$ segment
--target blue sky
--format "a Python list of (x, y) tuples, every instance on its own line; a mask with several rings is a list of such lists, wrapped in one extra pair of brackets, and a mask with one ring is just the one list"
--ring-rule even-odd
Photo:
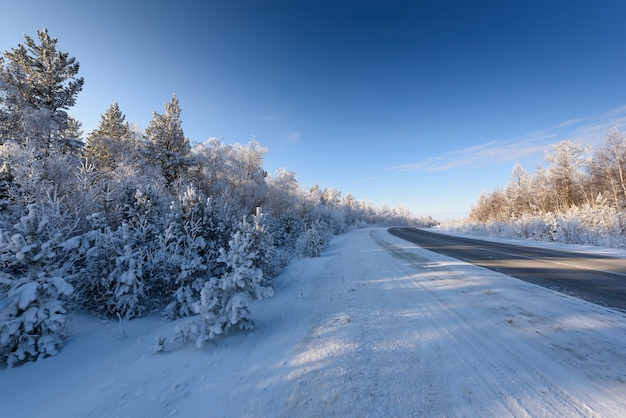
[(417, 214), (443, 218), (448, 213), (467, 213), (481, 192), (506, 185), (515, 161), (532, 171), (554, 143), (567, 139), (593, 145), (600, 143), (611, 126), (621, 127), (626, 120), (626, 34), (624, 22), (626, 3), (619, 1), (339, 1), (207, 1), (149, 2), (127, 0), (99, 2), (34, 0), (3, 5), (0, 50), (9, 50), (44, 26), (59, 41), (58, 48), (79, 60), (85, 85), (71, 113), (82, 122), (85, 133), (94, 129), (110, 104), (117, 101), (128, 120), (146, 128), (154, 110), (161, 113), (174, 92), (180, 100), (184, 132), (193, 143), (220, 136), (227, 143), (246, 143), (252, 136), (270, 150), (264, 167), (272, 174), (281, 166), (295, 172), (302, 187), (332, 187), (378, 205), (403, 205)]

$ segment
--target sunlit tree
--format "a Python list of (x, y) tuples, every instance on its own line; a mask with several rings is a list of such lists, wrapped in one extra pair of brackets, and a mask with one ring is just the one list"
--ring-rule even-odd
[(146, 131), (147, 141), (147, 155), (150, 162), (161, 169), (162, 174), (165, 179), (168, 186), (172, 185), (174, 182), (184, 176), (189, 166), (189, 161), (190, 147), (189, 140), (184, 135), (181, 119), (181, 111), (177, 97), (173, 95), (172, 100), (164, 105), (165, 113), (161, 114), (154, 112), (153, 117)]
[(1, 117), (0, 142), (10, 139), (21, 141), (39, 141), (42, 148), (48, 148), (57, 144), (56, 150), (64, 150), (66, 145), (62, 133), (68, 129), (71, 122), (67, 111), (75, 104), (78, 93), (82, 90), (84, 79), (77, 76), (80, 64), (68, 54), (57, 50), (57, 39), (49, 36), (47, 29), (37, 30), (38, 42), (25, 34), (25, 44), (20, 44), (15, 48), (4, 52), (4, 56), (0, 61), (0, 99)]
[(592, 159), (591, 172), (593, 184), (597, 187), (598, 192), (602, 193), (616, 208), (622, 208), (626, 206), (626, 137), (617, 129), (612, 129), (609, 133), (602, 147), (595, 152)]
[(94, 164), (97, 169), (103, 171), (110, 171), (114, 169), (116, 160), (124, 159), (133, 148), (133, 139), (129, 124), (125, 120), (125, 116), (121, 111), (117, 103), (113, 103), (106, 112), (102, 115), (98, 127), (87, 136), (85, 148), (85, 156), (90, 163)]

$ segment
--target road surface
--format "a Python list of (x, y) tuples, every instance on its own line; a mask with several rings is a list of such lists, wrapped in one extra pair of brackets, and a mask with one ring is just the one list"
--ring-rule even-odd
[(596, 303), (604, 306), (626, 310), (626, 259), (622, 258), (517, 245), (440, 234), (413, 228), (390, 228), (389, 233), (416, 244), (426, 249), (509, 275), (514, 277)]

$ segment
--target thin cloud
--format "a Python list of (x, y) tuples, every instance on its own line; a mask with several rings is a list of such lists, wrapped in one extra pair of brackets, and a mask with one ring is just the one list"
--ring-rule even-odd
[(378, 176), (372, 176), (370, 177), (361, 178), (353, 181), (356, 183), (362, 183), (374, 181), (378, 180), (381, 178)]
[(540, 131), (531, 132), (524, 136), (516, 139), (503, 141), (494, 141), (445, 153), (441, 155), (421, 161), (393, 166), (387, 169), (392, 171), (403, 172), (415, 171), (436, 172), (462, 167), (478, 168), (490, 165), (512, 162), (540, 153), (544, 153), (555, 143), (566, 140), (587, 145), (601, 142), (611, 128), (626, 126), (626, 106), (621, 106), (596, 117), (580, 118), (568, 120), (550, 128)]
[(273, 122), (277, 121), (281, 119), (281, 115), (277, 114), (267, 114), (261, 116), (261, 120), (267, 122)]
[(543, 137), (536, 137), (526, 138), (514, 141), (495, 141), (450, 152), (422, 161), (394, 166), (389, 168), (389, 170), (401, 172), (416, 171), (437, 172), (462, 167), (468, 167), (477, 168), (491, 164), (515, 161), (545, 151), (547, 142), (554, 136), (545, 136)]
[(301, 135), (298, 131), (290, 131), (292, 132), (288, 132), (285, 136), (287, 142), (292, 143), (300, 141)]

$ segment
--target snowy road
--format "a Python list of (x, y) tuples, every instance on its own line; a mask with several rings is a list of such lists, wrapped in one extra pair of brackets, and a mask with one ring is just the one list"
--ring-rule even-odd
[(156, 336), (170, 335), (173, 324), (148, 318), (128, 323), (124, 342), (115, 338), (115, 324), (103, 324), (84, 319), (73, 338), (59, 355), (39, 363), (0, 371), (0, 412), (4, 416), (104, 417), (108, 416), (253, 417), (332, 417), (497, 416), (622, 417), (626, 415), (626, 314), (596, 305), (415, 247), (380, 228), (357, 230), (335, 238), (320, 258), (299, 260), (291, 264), (275, 282), (276, 297), (255, 304), (253, 314), (259, 324), (253, 332), (233, 334), (201, 350), (169, 343), (164, 353), (154, 354), (147, 349)]
[(577, 251), (573, 252), (544, 246), (540, 247), (508, 243), (454, 236), (411, 228), (393, 228), (388, 231), (393, 235), (407, 240), (429, 250), (456, 258), (518, 278), (609, 307), (626, 310), (626, 261), (624, 257)]
[(389, 237), (385, 231), (371, 230), (369, 236), (358, 239), (360, 246), (334, 256), (324, 270), (330, 272), (327, 280), (341, 285), (328, 287), (325, 319), (315, 327), (301, 347), (294, 361), (300, 366), (293, 375), (294, 386), (288, 399), (286, 416), (314, 416), (324, 410), (322, 415), (357, 416), (623, 416), (626, 411), (626, 322), (622, 315), (509, 278), (458, 263), (444, 257), (425, 258), (426, 253)]

